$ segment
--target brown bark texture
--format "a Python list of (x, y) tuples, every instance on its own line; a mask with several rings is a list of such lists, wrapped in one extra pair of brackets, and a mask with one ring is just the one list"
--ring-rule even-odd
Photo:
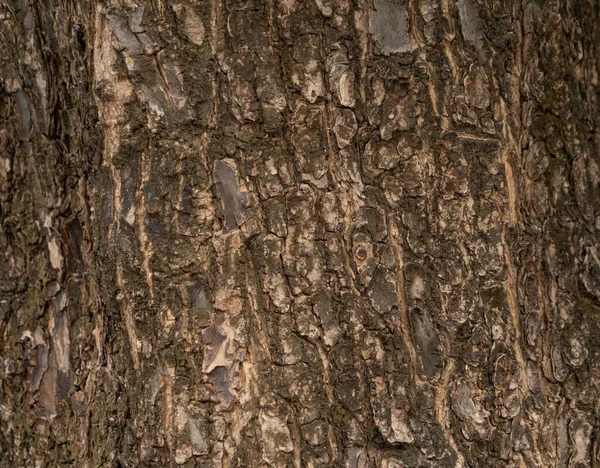
[(0, 0), (0, 467), (8, 467), (506, 467), (600, 467), (600, 5), (591, 0)]

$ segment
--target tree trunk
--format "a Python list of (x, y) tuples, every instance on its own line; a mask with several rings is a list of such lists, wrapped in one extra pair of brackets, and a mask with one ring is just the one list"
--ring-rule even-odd
[(599, 4), (593, 0), (256, 0), (89, 0), (1, 0), (0, 5), (0, 201), (0, 467), (164, 467), (600, 467), (600, 263)]

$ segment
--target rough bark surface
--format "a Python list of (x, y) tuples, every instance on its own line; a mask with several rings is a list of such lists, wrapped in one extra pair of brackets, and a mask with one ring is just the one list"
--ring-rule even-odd
[(594, 0), (147, 0), (0, 0), (0, 466), (136, 467), (141, 466), (264, 467), (600, 467), (600, 196), (599, 4)]

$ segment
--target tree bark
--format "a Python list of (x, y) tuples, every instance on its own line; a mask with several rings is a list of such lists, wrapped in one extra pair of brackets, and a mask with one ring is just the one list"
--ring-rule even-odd
[(163, 467), (600, 467), (600, 263), (599, 4), (592, 0), (263, 0), (89, 0), (1, 0), (0, 5), (0, 466)]

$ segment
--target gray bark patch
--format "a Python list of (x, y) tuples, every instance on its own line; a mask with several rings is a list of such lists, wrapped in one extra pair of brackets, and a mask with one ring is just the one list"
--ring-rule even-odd
[(408, 5), (406, 0), (374, 0), (374, 10), (371, 12), (369, 28), (372, 36), (379, 46), (384, 54), (400, 53), (409, 51), (410, 47), (410, 42), (408, 16)]
[(428, 312), (419, 308), (413, 308), (410, 312), (410, 321), (414, 340), (418, 354), (418, 372), (425, 380), (435, 380), (440, 377), (444, 367), (444, 359), (441, 353), (441, 344), (439, 336), (429, 316)]
[(240, 192), (238, 177), (237, 172), (231, 167), (225, 163), (219, 160), (215, 161), (213, 170), (217, 193), (222, 203), (222, 207), (225, 219), (225, 229), (230, 230), (243, 225), (245, 221), (252, 217), (252, 213), (249, 209), (249, 202), (246, 193)]
[(480, 46), (483, 38), (483, 32), (477, 4), (472, 0), (460, 0), (457, 2), (462, 33), (466, 41), (476, 46)]

